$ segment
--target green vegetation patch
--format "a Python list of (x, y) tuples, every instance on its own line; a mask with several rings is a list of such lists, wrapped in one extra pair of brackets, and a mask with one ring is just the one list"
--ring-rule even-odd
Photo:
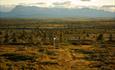
[(14, 53), (7, 53), (0, 55), (1, 56), (5, 58), (6, 59), (13, 61), (21, 61), (30, 60), (34, 60), (34, 57), (33, 56), (25, 55), (18, 54)]
[(87, 54), (95, 54), (95, 51), (93, 50), (86, 50), (79, 49), (75, 50), (76, 53), (80, 53)]

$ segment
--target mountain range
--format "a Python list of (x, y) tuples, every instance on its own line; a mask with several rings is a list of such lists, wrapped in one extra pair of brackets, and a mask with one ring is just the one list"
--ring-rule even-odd
[(115, 18), (115, 12), (111, 12), (100, 10), (93, 9), (89, 8), (76, 8), (72, 9), (64, 8), (47, 8), (32, 6), (27, 6), (19, 5), (15, 7), (12, 11), (8, 12), (0, 12), (0, 18), (65, 18), (69, 17), (74, 18)]

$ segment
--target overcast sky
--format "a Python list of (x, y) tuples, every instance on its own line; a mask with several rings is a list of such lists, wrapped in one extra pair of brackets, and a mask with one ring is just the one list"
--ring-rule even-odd
[(5, 7), (2, 7), (1, 6), (1, 10), (6, 8), (7, 7), (8, 9), (8, 7), (13, 8), (9, 6), (12, 5), (14, 6), (17, 5), (29, 5), (33, 6), (46, 7), (64, 7), (69, 8), (84, 7), (96, 7), (100, 8), (100, 7), (106, 10), (108, 10), (115, 11), (115, 0), (0, 0), (0, 5), (5, 5)]

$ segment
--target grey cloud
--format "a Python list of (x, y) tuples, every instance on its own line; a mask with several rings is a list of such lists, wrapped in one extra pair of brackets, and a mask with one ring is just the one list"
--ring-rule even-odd
[(56, 6), (61, 5), (70, 5), (72, 3), (69, 1), (65, 1), (67, 2), (54, 2), (53, 5), (58, 5)]
[(47, 4), (43, 2), (39, 2), (37, 3), (32, 3), (35, 4), (42, 5)]
[(83, 1), (92, 1), (90, 0), (80, 0)]
[(102, 7), (108, 8), (113, 7), (115, 7), (115, 5), (103, 5)]

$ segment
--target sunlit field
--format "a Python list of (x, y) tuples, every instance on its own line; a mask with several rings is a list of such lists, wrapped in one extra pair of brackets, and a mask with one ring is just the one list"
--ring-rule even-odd
[(35, 19), (0, 19), (0, 70), (114, 70), (115, 68), (115, 20), (109, 20), (111, 19), (103, 20), (85, 20), (79, 21), (68, 20), (48, 19), (43, 19), (39, 20)]

